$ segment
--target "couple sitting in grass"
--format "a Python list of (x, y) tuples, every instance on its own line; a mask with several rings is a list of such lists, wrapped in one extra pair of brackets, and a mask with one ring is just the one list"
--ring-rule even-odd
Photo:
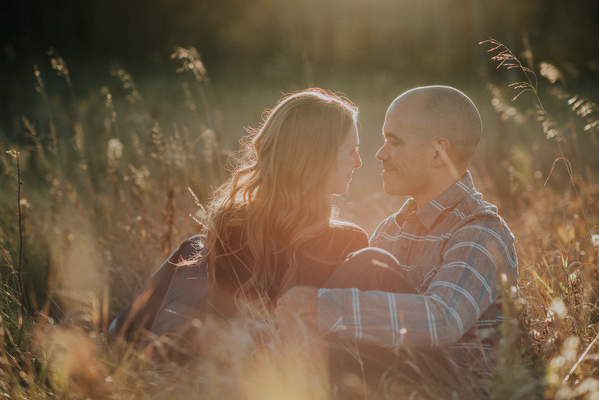
[(387, 373), (462, 370), (489, 371), (496, 356), (502, 312), (500, 303), (502, 278), (514, 285), (517, 279), (517, 262), (513, 236), (494, 206), (484, 201), (473, 185), (468, 166), (481, 136), (482, 124), (476, 106), (464, 93), (447, 86), (428, 86), (410, 90), (397, 97), (387, 110), (382, 132), (384, 143), (375, 156), (381, 162), (385, 193), (411, 197), (398, 212), (383, 220), (370, 239), (360, 227), (333, 217), (332, 197), (347, 192), (354, 170), (362, 165), (358, 152), (357, 107), (347, 99), (320, 89), (309, 89), (285, 97), (268, 114), (230, 179), (214, 193), (205, 234), (188, 239), (174, 252), (120, 316), (113, 322), (112, 330), (132, 341), (142, 333), (142, 340), (150, 345), (165, 334), (189, 339), (202, 325), (197, 320), (213, 319), (229, 321), (249, 308), (274, 313), (278, 333), (284, 336), (306, 331), (325, 341), (332, 374), (355, 372), (375, 380)]

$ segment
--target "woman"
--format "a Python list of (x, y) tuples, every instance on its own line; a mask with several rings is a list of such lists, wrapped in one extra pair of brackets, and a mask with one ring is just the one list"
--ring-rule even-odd
[[(175, 331), (200, 309), (207, 308), (214, 314), (229, 317), (237, 313), (242, 303), (255, 307), (271, 308), (279, 295), (292, 286), (299, 284), (321, 287), (334, 270), (351, 253), (369, 245), (368, 237), (360, 227), (334, 219), (332, 198), (347, 191), (354, 169), (362, 166), (358, 152), (357, 107), (348, 100), (323, 89), (308, 89), (285, 97), (269, 112), (260, 128), (254, 132), (251, 141), (242, 154), (241, 165), (234, 170), (230, 179), (217, 190), (211, 204), (205, 240), (198, 244), (198, 238), (188, 240), (173, 254), (129, 307), (117, 320), (113, 330), (131, 334), (141, 326), (158, 335)], [(191, 258), (195, 260), (176, 270), (172, 265)]]

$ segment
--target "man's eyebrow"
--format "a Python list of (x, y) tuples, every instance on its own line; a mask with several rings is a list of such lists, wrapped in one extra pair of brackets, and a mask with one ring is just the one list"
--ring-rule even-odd
[(385, 138), (392, 139), (398, 141), (402, 140), (397, 136), (390, 132), (382, 132), (382, 134)]

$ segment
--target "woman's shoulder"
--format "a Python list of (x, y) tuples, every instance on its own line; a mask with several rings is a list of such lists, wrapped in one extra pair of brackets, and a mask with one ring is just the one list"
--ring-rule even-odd
[(363, 228), (360, 227), (360, 226), (350, 222), (341, 220), (333, 220), (330, 224), (331, 229), (335, 230), (360, 232), (366, 235), (366, 233)]
[(347, 242), (355, 242), (357, 246), (367, 247), (369, 243), (369, 238), (367, 234), (364, 229), (357, 225), (346, 221), (333, 221), (330, 225), (330, 229), (332, 236), (334, 240), (339, 240)]

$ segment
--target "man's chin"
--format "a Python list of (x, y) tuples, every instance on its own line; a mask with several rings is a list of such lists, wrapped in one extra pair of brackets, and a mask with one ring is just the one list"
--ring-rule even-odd
[(401, 195), (398, 192), (397, 188), (391, 187), (389, 186), (391, 185), (385, 185), (387, 184), (383, 183), (383, 188), (384, 192), (390, 195)]

